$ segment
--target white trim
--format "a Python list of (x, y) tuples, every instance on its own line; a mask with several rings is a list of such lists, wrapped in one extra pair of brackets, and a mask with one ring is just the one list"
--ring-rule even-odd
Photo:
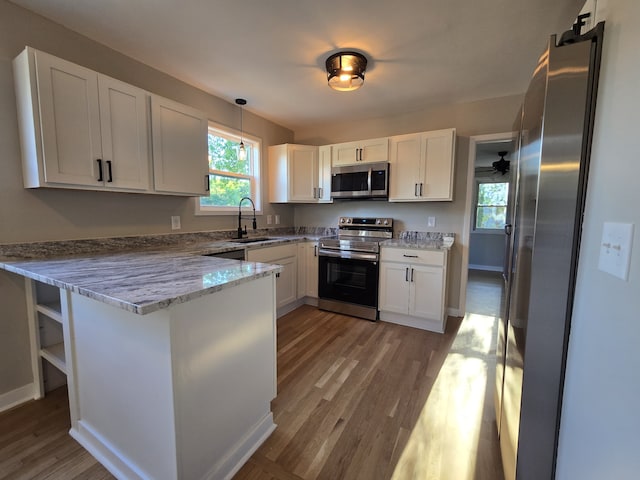
[[(216, 133), (220, 136), (235, 140), (246, 140), (245, 145), (253, 151), (253, 171), (250, 176), (251, 190), (256, 195), (251, 195), (256, 207), (256, 216), (263, 214), (263, 180), (266, 176), (263, 159), (263, 143), (262, 138), (246, 133), (213, 121), (209, 119), (207, 133)], [(237, 215), (237, 206), (219, 207), (201, 207), (199, 197), (194, 197), (194, 214), (197, 216), (224, 216)], [(209, 208), (215, 208), (215, 210), (209, 210)], [(239, 178), (246, 178), (242, 176)]]
[(464, 311), (462, 311), (459, 309), (451, 308), (447, 308), (447, 314), (448, 316), (459, 317), (463, 317), (464, 315)]
[(34, 383), (28, 384), (0, 395), (0, 412), (3, 412), (28, 401), (36, 398), (35, 385)]
[(380, 321), (392, 323), (438, 333), (444, 333), (446, 326), (446, 318), (444, 321), (417, 317), (392, 312), (380, 311), (379, 315)]
[(471, 221), (472, 209), (474, 201), (473, 194), (473, 190), (475, 182), (475, 165), (477, 144), (505, 141), (509, 141), (517, 138), (517, 132), (505, 132), (501, 133), (471, 136), (469, 139), (469, 149), (467, 178), (466, 201), (463, 225), (463, 229), (460, 240), (460, 244), (462, 249), (462, 258), (459, 301), (458, 308), (459, 312), (466, 312), (466, 293), (468, 278), (470, 237), (471, 231)]

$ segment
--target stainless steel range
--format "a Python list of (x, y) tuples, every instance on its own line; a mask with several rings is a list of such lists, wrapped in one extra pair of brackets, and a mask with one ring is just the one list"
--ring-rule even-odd
[(321, 238), (319, 242), (319, 262), (318, 305), (320, 309), (356, 316), (372, 320), (378, 320), (378, 291), (380, 242), (393, 237), (393, 218), (339, 217), (338, 236)]

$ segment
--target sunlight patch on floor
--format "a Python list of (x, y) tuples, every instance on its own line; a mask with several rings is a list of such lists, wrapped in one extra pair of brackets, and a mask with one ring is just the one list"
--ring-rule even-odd
[(425, 405), (396, 467), (392, 478), (396, 480), (418, 479), (425, 480), (473, 480), (476, 476), (476, 456), (480, 431), (482, 425), (485, 395), (491, 373), (489, 369), (494, 369), (496, 317), (469, 313), (464, 320)]

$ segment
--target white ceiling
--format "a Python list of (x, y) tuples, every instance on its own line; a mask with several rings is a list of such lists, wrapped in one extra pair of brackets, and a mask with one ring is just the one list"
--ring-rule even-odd
[[(20, 5), (142, 62), (231, 102), (238, 97), (246, 98), (248, 110), (291, 129), (324, 124), (335, 119), (354, 120), (425, 109), (432, 105), (451, 104), (521, 93), (525, 90), (538, 57), (551, 34), (567, 30), (585, 0), (179, 0), (12, 0)], [(369, 60), (364, 86), (356, 92), (334, 92), (326, 85), (325, 58), (338, 49), (353, 49), (363, 52)]]

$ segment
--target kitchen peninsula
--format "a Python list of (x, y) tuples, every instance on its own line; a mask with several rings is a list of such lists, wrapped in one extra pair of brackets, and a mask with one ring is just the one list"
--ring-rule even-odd
[(64, 335), (61, 365), (66, 370), (71, 416), (71, 434), (118, 478), (184, 479), (189, 478), (226, 478), (231, 476), (275, 428), (269, 402), (276, 396), (275, 276), (282, 268), (278, 266), (204, 256), (194, 251), (143, 251), (42, 259), (0, 261), (1, 275), (19, 274), (27, 278), (27, 304), (35, 321), (31, 327), (35, 329), (40, 317), (51, 312), (60, 319)]

